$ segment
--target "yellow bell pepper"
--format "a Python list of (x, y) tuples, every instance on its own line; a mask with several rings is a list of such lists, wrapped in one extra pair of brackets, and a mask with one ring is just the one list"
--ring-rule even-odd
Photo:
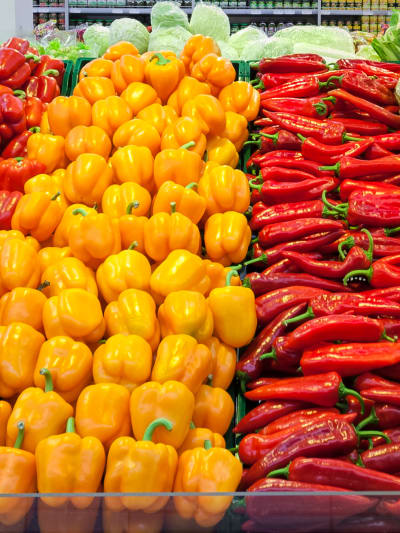
[(43, 335), (26, 324), (14, 321), (11, 325), (0, 327), (0, 397), (6, 398), (10, 398), (27, 388), (33, 385), (33, 374), (40, 349), (45, 339)]
[(70, 403), (75, 402), (83, 388), (90, 383), (92, 375), (92, 354), (90, 350), (84, 343), (76, 341), (70, 337), (66, 336), (56, 336), (44, 342), (41, 346), (34, 371), (33, 378), (35, 386), (41, 388), (45, 388), (45, 378), (40, 372), (41, 368), (47, 368), (51, 373), (54, 390), (66, 401)]
[(223, 88), (218, 97), (225, 111), (231, 111), (240, 114), (245, 117), (248, 122), (253, 121), (258, 115), (260, 103), (260, 92), (253, 88), (253, 87), (250, 83), (243, 81), (232, 82), (229, 86)]
[(114, 146), (118, 148), (130, 145), (134, 145), (140, 147), (145, 147), (149, 148), (154, 158), (160, 149), (160, 145), (161, 141), (160, 136), (156, 128), (149, 122), (136, 118), (127, 122), (126, 122), (119, 127), (114, 134), (113, 141)]
[(156, 90), (148, 84), (139, 82), (133, 82), (128, 85), (128, 87), (121, 93), (121, 97), (127, 102), (131, 109), (134, 115), (137, 115), (141, 110), (150, 105), (154, 103), (161, 103), (161, 101), (157, 94)]
[(204, 163), (201, 158), (197, 153), (189, 151), (185, 146), (175, 149), (164, 149), (157, 154), (154, 161), (154, 181), (158, 190), (164, 182), (171, 181), (183, 186), (198, 182), (203, 171)]
[(247, 177), (241, 170), (235, 170), (231, 167), (227, 165), (221, 165), (211, 170), (203, 175), (198, 185), (198, 193), (207, 201), (206, 215), (210, 216), (216, 213), (223, 213), (227, 211), (235, 211), (243, 214), (248, 208), (250, 204), (250, 190)]
[(207, 143), (207, 156), (209, 161), (215, 161), (221, 165), (228, 165), (232, 167), (232, 168), (236, 168), (239, 160), (239, 155), (233, 143), (229, 139), (216, 136), (209, 139)]
[(128, 208), (134, 210), (135, 215), (138, 216), (147, 215), (150, 209), (151, 201), (151, 196), (147, 189), (137, 183), (129, 181), (130, 182), (125, 182), (120, 185), (112, 185), (105, 190), (102, 199), (102, 212), (114, 218), (119, 218), (127, 213)]
[(100, 384), (90, 385), (83, 389), (78, 398), (76, 406), (76, 412), (75, 416), (77, 432), (81, 437), (88, 437), (90, 436), (98, 438), (107, 450), (118, 437), (131, 435), (131, 427), (129, 413), (129, 401), (130, 395), (128, 390), (124, 386), (113, 383), (98, 383)]
[(228, 110), (225, 114), (226, 122), (226, 126), (224, 131), (221, 135), (221, 137), (229, 139), (233, 143), (235, 147), (238, 152), (243, 148), (244, 142), (249, 138), (248, 123), (246, 118), (239, 114)]
[(95, 269), (111, 254), (118, 253), (121, 249), (121, 242), (118, 219), (112, 218), (105, 214), (89, 214), (88, 210), (79, 209), (74, 212), (78, 215), (83, 215), (78, 224), (73, 224), (70, 229), (69, 238), (68, 243), (74, 256), (81, 260), (88, 266)]
[(118, 296), (118, 300), (108, 304), (105, 310), (104, 315), (106, 323), (107, 335), (111, 336), (120, 333), (126, 335), (133, 334), (138, 335), (145, 339), (150, 345), (153, 351), (157, 348), (159, 342), (160, 334), (159, 322), (156, 317), (156, 309), (154, 300), (147, 292), (137, 289), (127, 289)]
[(116, 61), (122, 57), (122, 56), (127, 55), (138, 56), (139, 52), (135, 45), (128, 41), (119, 41), (108, 48), (102, 57), (107, 60)]
[(45, 247), (41, 249), (38, 253), (38, 258), (40, 265), (40, 269), (42, 274), (48, 267), (53, 265), (64, 258), (71, 257), (71, 251), (69, 247), (58, 247), (48, 246), (50, 247)]
[(204, 343), (211, 337), (214, 327), (212, 314), (205, 298), (200, 292), (183, 290), (170, 293), (159, 308), (158, 313), (158, 318), (160, 322), (161, 334), (163, 338), (169, 335), (176, 335), (183, 334), (192, 336), (199, 342)]
[(163, 427), (158, 427), (153, 434), (152, 440), (156, 443), (168, 444), (176, 449), (180, 447), (184, 441), (187, 435), (192, 417), (194, 406), (194, 397), (192, 392), (182, 383), (175, 381), (168, 381), (163, 384), (150, 381), (138, 387), (132, 392), (130, 403), (130, 409), (132, 428), (135, 439), (139, 440), (143, 439), (147, 428), (156, 418), (167, 418), (172, 424), (172, 428), (170, 431)]
[[(137, 442), (131, 437), (121, 437), (112, 444), (108, 456), (104, 485), (105, 492), (136, 492), (144, 493), (171, 492), (174, 482), (178, 459), (177, 451), (170, 445), (152, 442), (152, 437), (155, 430), (161, 427), (170, 432), (173, 428), (171, 421), (165, 418), (159, 418), (152, 421), (147, 428), (141, 440)], [(125, 507), (132, 510), (144, 510), (148, 513), (157, 512), (167, 504), (169, 496), (143, 496), (139, 498), (126, 496), (106, 498), (105, 503), (108, 508), (115, 511), (119, 511)]]
[(196, 254), (200, 252), (201, 246), (201, 239), (198, 227), (188, 218), (180, 213), (173, 212), (175, 207), (173, 204), (171, 214), (161, 212), (154, 215), (150, 218), (144, 228), (144, 241), (146, 254), (152, 259), (159, 262), (164, 260), (173, 249), (185, 249)]
[(159, 52), (154, 52), (153, 56), (147, 64), (145, 70), (145, 79), (148, 84), (154, 88), (157, 94), (163, 103), (166, 103), (170, 95), (177, 87), (185, 74), (185, 67), (182, 61), (177, 58), (168, 58)]
[(153, 171), (154, 161), (153, 156), (150, 150), (147, 146), (142, 146), (128, 145), (115, 151), (110, 160), (114, 173), (116, 183), (134, 182), (150, 191), (153, 191)]
[(6, 293), (0, 299), (0, 326), (8, 326), (15, 322), (19, 322), (27, 324), (37, 331), (43, 331), (42, 316), (43, 307), (46, 301), (46, 297), (41, 290), (23, 287), (17, 287)]
[[(222, 287), (226, 287), (226, 279), (227, 275), (232, 269), (229, 267), (225, 267), (220, 263), (215, 262), (205, 259), (204, 261), (206, 265), (206, 272), (211, 281), (210, 286), (207, 295), (215, 288)], [(240, 277), (231, 277), (231, 285), (240, 286), (241, 282)]]
[(203, 527), (211, 527), (216, 525), (223, 517), (232, 502), (233, 496), (206, 496), (208, 492), (235, 492), (242, 477), (243, 468), (239, 460), (229, 451), (221, 447), (212, 448), (210, 441), (206, 441), (203, 448), (199, 447), (186, 451), (180, 456), (174, 486), (174, 492), (189, 492), (194, 493), (199, 492), (204, 494), (196, 496), (176, 496), (173, 501), (177, 511), (184, 519), (194, 518), (197, 524)]
[(176, 112), (179, 117), (181, 115), (182, 109), (185, 103), (200, 94), (210, 94), (210, 87), (205, 83), (200, 82), (194, 78), (189, 76), (185, 76), (181, 81), (178, 86), (176, 90), (172, 93), (168, 100), (168, 106), (172, 107)]
[(151, 267), (149, 262), (145, 255), (133, 249), (128, 249), (114, 255), (109, 256), (98, 268), (96, 274), (97, 284), (101, 294), (107, 303), (117, 300), (120, 294), (127, 289), (139, 289), (144, 291), (148, 291), (150, 287)]
[(209, 217), (205, 226), (204, 238), (207, 255), (211, 260), (219, 262), (225, 266), (235, 263), (239, 263), (245, 258), (251, 239), (251, 230), (244, 215), (233, 211), (229, 211), (222, 213), (217, 213)]
[(188, 39), (181, 53), (180, 57), (184, 64), (188, 73), (189, 73), (193, 67), (201, 58), (210, 53), (214, 53), (220, 57), (221, 53), (219, 46), (213, 38), (199, 34), (197, 34)]
[(27, 243), (36, 251), (39, 252), (40, 248), (39, 242), (34, 238), (29, 236), (25, 236), (21, 231), (17, 230), (0, 230), (0, 251), (6, 241), (10, 239), (18, 239)]
[(98, 292), (94, 272), (81, 261), (74, 257), (67, 257), (61, 259), (48, 267), (42, 272), (41, 282), (44, 287), (42, 292), (48, 297), (57, 296), (65, 289), (82, 289), (97, 296)]
[(113, 62), (107, 59), (101, 58), (97, 58), (84, 65), (79, 74), (79, 81), (86, 77), (94, 77), (92, 76), (110, 78)]
[(24, 185), (24, 190), (25, 194), (28, 194), (36, 192), (50, 193), (51, 197), (57, 195), (57, 203), (62, 207), (63, 211), (68, 207), (69, 203), (64, 194), (62, 185), (65, 177), (65, 169), (59, 169), (51, 175), (45, 174), (38, 174), (27, 181)]
[(121, 237), (121, 248), (129, 248), (131, 245), (138, 252), (144, 253), (144, 228), (149, 218), (143, 216), (139, 217), (131, 213), (131, 209), (129, 206), (129, 213), (127, 208), (127, 214), (123, 216), (119, 219), (119, 225)]
[(106, 159), (109, 157), (112, 146), (110, 139), (106, 132), (101, 128), (95, 125), (91, 126), (80, 126), (76, 126), (76, 127), (69, 131), (65, 139), (65, 153), (69, 160), (74, 161), (78, 158), (79, 155), (87, 153), (97, 154)]
[(46, 383), (44, 392), (41, 388), (31, 387), (26, 388), (18, 397), (15, 403), (7, 425), (7, 436), (6, 441), (8, 446), (15, 442), (18, 432), (17, 423), (22, 420), (25, 422), (25, 435), (21, 448), (34, 454), (37, 445), (40, 441), (49, 436), (61, 433), (64, 429), (67, 421), (73, 414), (73, 408), (60, 395), (53, 391), (53, 387), (51, 375), (48, 369), (42, 367), (41, 372), (45, 377)]
[(203, 344), (199, 344), (195, 338), (189, 335), (183, 334), (174, 335), (173, 334), (165, 337), (160, 343), (158, 349), (151, 376), (152, 381), (163, 383), (173, 380), (185, 384), (195, 395), (209, 374), (211, 369), (211, 354), (208, 348)]
[(217, 96), (223, 88), (232, 84), (236, 76), (236, 72), (232, 64), (228, 59), (221, 57), (214, 53), (209, 53), (201, 58), (201, 59), (192, 66), (191, 71), (191, 76), (202, 82), (206, 82), (210, 87), (212, 95)]
[(2, 246), (0, 250), (0, 291), (3, 295), (7, 290), (11, 290), (17, 287), (24, 287), (35, 288), (39, 285), (40, 277), (40, 268), (37, 251), (30, 243), (30, 241), (17, 238), (7, 238)]
[(95, 342), (102, 338), (105, 330), (105, 325), (102, 311), (100, 303), (95, 295), (82, 289), (73, 289), (68, 289), (62, 290), (58, 296), (54, 296), (48, 299), (44, 307), (43, 314), (43, 321), (46, 337), (49, 339), (56, 336), (69, 336), (76, 340), (84, 342)]
[(62, 218), (54, 234), (53, 239), (53, 246), (58, 247), (66, 247), (68, 244), (69, 235), (70, 231), (73, 226), (79, 226), (83, 215), (78, 212), (74, 213), (78, 210), (81, 209), (90, 214), (97, 214), (97, 211), (93, 208), (88, 207), (84, 204), (73, 204), (68, 207), (64, 213)]
[(237, 357), (236, 354), (236, 350), (230, 346), (222, 342), (216, 337), (210, 337), (205, 343), (210, 350), (212, 357), (212, 369), (210, 373), (210, 385), (227, 390), (233, 379), (235, 373)]
[(85, 153), (80, 155), (68, 166), (63, 184), (64, 193), (68, 200), (73, 203), (83, 203), (92, 206), (96, 203), (100, 204), (103, 195), (105, 191), (111, 184), (113, 180), (113, 172), (111, 167), (101, 155), (90, 153)]
[(247, 345), (253, 339), (257, 326), (257, 322), (254, 292), (250, 289), (243, 286), (236, 287), (230, 286), (230, 280), (232, 275), (238, 275), (236, 271), (231, 271), (227, 277), (227, 286), (222, 288), (217, 288), (212, 290), (208, 298), (208, 302), (214, 317), (214, 332), (219, 339), (230, 346), (237, 348)]
[(11, 404), (5, 401), (1, 400), (0, 401), (0, 445), (1, 447), (5, 446), (6, 438), (6, 429), (8, 420), (12, 410)]
[(150, 281), (151, 289), (153, 293), (158, 295), (161, 300), (159, 303), (171, 292), (182, 290), (190, 290), (205, 294), (208, 290), (210, 286), (210, 278), (207, 276), (205, 263), (200, 257), (185, 250), (174, 250), (168, 256), (153, 272)]
[(80, 125), (90, 126), (92, 122), (91, 109), (91, 105), (86, 99), (79, 96), (58, 96), (53, 101), (48, 104), (48, 120), (50, 128), (54, 135), (65, 137), (73, 127)]
[(223, 388), (213, 387), (206, 385), (202, 385), (197, 393), (195, 397), (195, 405), (193, 415), (193, 421), (196, 427), (205, 427), (216, 433), (224, 435), (228, 429), (232, 420), (234, 413), (234, 403), (230, 395)]
[(111, 79), (114, 85), (116, 91), (119, 95), (128, 88), (131, 83), (144, 81), (144, 75), (146, 63), (140, 56), (136, 55), (124, 54), (121, 57), (114, 61), (111, 70)]
[(152, 351), (150, 345), (141, 337), (137, 335), (128, 335), (118, 334), (110, 337), (95, 351), (93, 359), (93, 378), (95, 383), (117, 383), (126, 387), (130, 393), (138, 386), (149, 380), (151, 372), (152, 362)]
[(23, 196), (18, 203), (11, 221), (11, 228), (19, 230), (25, 235), (30, 234), (39, 241), (45, 241), (49, 239), (55, 230), (62, 218), (65, 207), (59, 201), (59, 193), (54, 194), (43, 192), (32, 192)]
[(66, 168), (67, 160), (65, 153), (65, 141), (63, 137), (56, 135), (37, 133), (35, 133), (29, 137), (27, 144), (27, 155), (28, 159), (34, 159), (44, 164), (46, 173), (51, 174), (55, 169)]
[(92, 123), (106, 132), (110, 139), (112, 138), (116, 130), (123, 124), (133, 118), (133, 114), (128, 104), (123, 99), (118, 96), (110, 96), (106, 98), (107, 99), (96, 101), (91, 110), (92, 116)]
[(86, 77), (81, 80), (75, 87), (73, 93), (74, 96), (80, 96), (84, 98), (92, 105), (98, 100), (102, 100), (108, 97), (116, 94), (114, 86), (111, 80), (108, 78), (97, 76), (91, 77)]
[(143, 511), (131, 511), (125, 508), (118, 511), (113, 511), (107, 508), (107, 504), (105, 501), (102, 511), (102, 524), (104, 533), (160, 533), (163, 529), (163, 524), (164, 520), (163, 511), (156, 513), (147, 513)]
[(173, 107), (166, 105), (162, 106), (161, 104), (155, 103), (143, 109), (137, 114), (137, 118), (148, 122), (153, 125), (161, 136), (166, 127), (174, 123), (178, 118), (177, 114)]
[(196, 152), (202, 158), (207, 144), (206, 138), (202, 131), (201, 123), (196, 118), (186, 117), (181, 117), (175, 122), (165, 128), (161, 138), (161, 149), (177, 149), (181, 147), (184, 147), (191, 151)]
[(223, 436), (217, 433), (213, 433), (210, 429), (206, 428), (193, 428), (190, 429), (186, 438), (182, 445), (178, 450), (179, 456), (185, 451), (200, 447), (200, 448), (204, 447), (205, 441), (210, 441), (213, 448), (214, 447), (225, 448), (226, 446), (225, 440)]
[(191, 100), (185, 103), (182, 110), (182, 116), (186, 116), (194, 118), (198, 120), (205, 135), (221, 135), (225, 129), (226, 125), (225, 111), (218, 99), (210, 95), (197, 95)]
[(171, 208), (171, 203), (173, 202), (175, 206), (176, 212), (183, 214), (191, 220), (194, 224), (198, 224), (204, 214), (206, 206), (206, 200), (193, 189), (198, 185), (194, 182), (186, 186), (181, 185), (172, 181), (163, 182), (154, 198), (152, 210), (154, 214), (162, 212), (169, 212)]
[[(97, 491), (101, 482), (106, 460), (104, 448), (100, 441), (94, 437), (81, 437), (75, 433), (74, 418), (70, 417), (66, 425), (66, 432), (60, 435), (53, 435), (39, 442), (35, 452), (37, 467), (37, 484), (39, 493), (93, 493)], [(69, 501), (78, 509), (86, 509), (93, 501), (94, 497), (59, 497), (43, 497), (42, 501), (51, 507), (57, 508)]]

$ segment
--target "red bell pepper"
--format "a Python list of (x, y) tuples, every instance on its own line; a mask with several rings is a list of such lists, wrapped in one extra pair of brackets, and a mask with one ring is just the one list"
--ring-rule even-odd
[(18, 98), (9, 94), (2, 94), (0, 97), (0, 140), (3, 144), (11, 140), (15, 136), (26, 130), (26, 122), (23, 102)]
[(30, 130), (26, 130), (12, 139), (5, 147), (1, 154), (5, 158), (10, 158), (25, 157), (27, 153), (27, 143), (30, 136), (34, 133), (40, 131), (40, 128), (31, 128)]
[(45, 165), (42, 163), (32, 159), (13, 158), (11, 159), (6, 159), (0, 163), (0, 189), (3, 190), (24, 192), (24, 185), (26, 181), (34, 176), (45, 172)]
[(47, 75), (46, 73), (58, 73), (58, 71), (54, 71), (48, 70), (43, 75), (36, 77), (38, 76), (31, 77), (25, 87), (25, 90), (28, 97), (35, 97), (39, 98), (42, 102), (46, 103), (50, 103), (53, 99), (60, 95), (60, 88), (57, 82), (56, 78), (51, 75)]
[(16, 191), (0, 190), (0, 230), (11, 230), (11, 220), (16, 208), (19, 201), (23, 196), (22, 192)]
[(57, 71), (57, 74), (53, 74), (56, 80), (59, 87), (61, 88), (63, 81), (64, 74), (65, 70), (65, 66), (63, 61), (59, 59), (54, 58), (48, 55), (42, 55), (38, 64), (32, 74), (36, 77), (47, 76), (46, 72), (50, 70)]
[(43, 102), (39, 98), (35, 97), (27, 97), (24, 102), (24, 109), (26, 118), (27, 128), (29, 129), (33, 127), (39, 127), (41, 123), (42, 117), (45, 110), (45, 106)]

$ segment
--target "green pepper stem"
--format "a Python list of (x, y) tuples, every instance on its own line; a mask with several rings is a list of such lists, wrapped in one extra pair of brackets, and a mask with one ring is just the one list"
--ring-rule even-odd
[(15, 90), (14, 92), (13, 90), (13, 95), (19, 98), (24, 99), (26, 97), (26, 93), (24, 91), (20, 90)]
[(323, 97), (322, 100), (324, 101), (328, 101), (334, 103), (332, 104), (336, 104), (336, 97), (332, 96), (327, 96), (329, 97)]
[(37, 126), (29, 128), (29, 131), (33, 133), (40, 133), (40, 127)]
[(17, 423), (18, 433), (16, 440), (14, 444), (14, 448), (19, 449), (21, 448), (24, 438), (25, 432), (25, 425), (23, 421), (20, 421)]
[(339, 256), (342, 261), (344, 260), (346, 256), (344, 253), (343, 248), (349, 246), (349, 248), (350, 248), (354, 247), (356, 243), (355, 242), (354, 238), (351, 236), (349, 236), (349, 237), (339, 243), (338, 248), (338, 252)]
[(289, 474), (290, 462), (286, 467), (278, 469), (272, 471), (267, 474), (267, 478), (276, 477), (281, 476), (287, 479), (289, 476)]
[(159, 418), (150, 423), (145, 432), (143, 436), (142, 441), (151, 441), (155, 430), (157, 428), (160, 426), (164, 426), (169, 432), (173, 429), (173, 425), (171, 421), (165, 418)]
[(397, 342), (398, 339), (397, 336), (393, 337), (388, 336), (385, 330), (384, 330), (381, 336), (381, 339), (386, 340), (390, 342)]
[(171, 203), (170, 201), (171, 213), (171, 214), (176, 213), (176, 203), (177, 202), (173, 201)]
[(237, 371), (236, 374), (237, 378), (239, 379), (241, 391), (243, 395), (244, 394), (247, 392), (246, 389), (246, 384), (249, 380), (250, 379), (247, 373), (246, 373), (242, 371)]
[(361, 270), (354, 270), (346, 274), (344, 278), (343, 279), (343, 283), (346, 287), (347, 286), (349, 281), (352, 277), (358, 276), (362, 276), (366, 277), (369, 282), (372, 278), (373, 272), (372, 266), (367, 269)]
[(343, 141), (358, 142), (364, 141), (363, 140), (362, 138), (354, 137), (346, 133), (344, 133), (342, 137)]
[(369, 244), (367, 251), (363, 250), (366, 255), (369, 261), (372, 262), (373, 258), (373, 254), (374, 242), (373, 238), (370, 232), (370, 231), (365, 228), (361, 229), (361, 231), (367, 235)]
[(368, 438), (368, 450), (374, 449), (372, 448), (374, 447), (373, 444), (372, 438)]
[(37, 288), (36, 290), (41, 291), (46, 288), (50, 286), (50, 282), (47, 280), (46, 280), (40, 284)]
[(319, 170), (322, 171), (334, 171), (337, 175), (340, 171), (340, 162), (335, 163), (337, 164), (331, 165), (327, 165), (319, 167)]
[(195, 141), (191, 141), (179, 147), (182, 149), (188, 149), (196, 145)]
[(315, 315), (313, 311), (311, 306), (308, 306), (307, 310), (304, 313), (292, 318), (288, 319), (283, 322), (284, 326), (285, 326), (296, 323), (301, 321), (315, 318)]
[(297, 133), (297, 137), (299, 138), (302, 143), (304, 143), (306, 141), (306, 137), (299, 133)]
[(396, 233), (400, 232), (400, 226), (393, 228), (385, 228), (384, 232), (385, 232), (386, 235), (389, 236)]
[(185, 186), (186, 189), (191, 189), (196, 188), (198, 187), (198, 183), (196, 182), (192, 182)]
[(364, 419), (356, 426), (356, 430), (358, 431), (371, 424), (377, 424), (379, 421), (378, 416), (377, 418), (376, 412), (374, 407), (372, 407), (369, 416)]
[(87, 211), (86, 211), (82, 208), (78, 208), (74, 210), (73, 210), (72, 214), (74, 215), (78, 215), (79, 214), (83, 216), (87, 216), (88, 215)]
[(234, 269), (232, 269), (227, 273), (226, 278), (226, 286), (230, 286), (231, 282), (232, 275), (233, 276), (239, 276), (238, 272)]
[(336, 212), (337, 214), (346, 218), (348, 209), (348, 205), (346, 204), (341, 204), (335, 205), (329, 202), (329, 201), (326, 196), (327, 193), (325, 189), (321, 194), (321, 199), (326, 208), (327, 208), (331, 211)]
[(361, 467), (365, 467), (365, 466), (359, 453), (357, 459), (357, 460), (354, 464)]
[(132, 215), (132, 209), (137, 209), (140, 205), (140, 203), (136, 200), (128, 204), (126, 211), (126, 214), (130, 215), (131, 213)]
[(156, 64), (160, 66), (163, 66), (172, 61), (168, 59), (161, 53), (159, 52), (156, 53), (155, 52), (150, 61), (153, 61), (153, 59), (157, 58), (157, 60)]
[(242, 286), (247, 288), (251, 288), (251, 283), (249, 279), (250, 278), (245, 277), (242, 282)]
[(194, 423), (193, 422), (192, 420), (190, 423), (190, 429), (195, 429), (196, 427)]
[(75, 421), (74, 417), (69, 417), (67, 421), (66, 428), (66, 433), (75, 433)]
[(128, 250), (134, 250), (138, 245), (139, 244), (138, 241), (134, 240), (135, 241), (131, 241), (133, 242), (129, 245)]
[(13, 159), (19, 163), (23, 161), (25, 158), (23, 157), (16, 157)]
[(40, 374), (44, 376), (45, 380), (45, 393), (53, 391), (53, 382), (52, 378), (51, 373), (47, 368), (41, 368), (40, 373)]
[(58, 192), (54, 194), (51, 198), (51, 201), (55, 201), (61, 194), (61, 193), (59, 190)]
[(343, 382), (339, 385), (338, 394), (340, 399), (341, 399), (348, 395), (353, 396), (360, 402), (361, 408), (360, 413), (363, 415), (365, 411), (365, 406), (364, 401), (360, 394), (356, 391), (352, 389), (346, 387)]
[(260, 177), (256, 177), (249, 180), (249, 185), (251, 189), (256, 189), (260, 191), (261, 191), (262, 187), (262, 185), (260, 184), (256, 184), (255, 182), (260, 180)]
[(315, 109), (317, 113), (317, 114), (321, 116), (326, 114), (328, 112), (328, 108), (326, 104), (322, 101), (314, 104), (313, 105), (313, 106)]
[(30, 53), (29, 54), (25, 54), (25, 59), (28, 60), (33, 59), (35, 63), (40, 61), (40, 56)]
[(50, 69), (43, 72), (42, 76), (52, 76), (56, 77), (60, 74), (58, 70), (54, 69)]
[(272, 359), (277, 360), (276, 350), (273, 347), (272, 350), (269, 352), (265, 353), (258, 357), (260, 361), (267, 359)]
[(248, 265), (256, 263), (261, 261), (265, 261), (265, 263), (268, 259), (267, 254), (263, 253), (258, 257), (247, 261), (243, 263), (244, 266), (248, 266)]
[(204, 449), (207, 450), (211, 449), (212, 448), (212, 444), (210, 440), (208, 440), (208, 439), (204, 441)]
[(370, 431), (357, 431), (357, 434), (359, 438), (367, 438), (375, 436), (378, 436), (383, 438), (388, 445), (392, 442), (388, 435), (387, 435), (381, 431), (378, 431), (372, 430)]

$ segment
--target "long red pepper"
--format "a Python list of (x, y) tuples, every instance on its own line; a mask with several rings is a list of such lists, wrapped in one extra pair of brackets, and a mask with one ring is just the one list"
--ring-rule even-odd
[[(317, 118), (326, 118), (336, 101), (333, 97), (314, 96), (306, 99), (302, 98), (280, 97), (269, 97), (263, 98), (261, 94), (261, 107), (270, 111), (279, 112), (285, 112), (292, 113), (306, 117)], [(282, 91), (279, 95), (283, 95)], [(281, 91), (282, 87), (278, 89)]]
[(261, 386), (269, 384), (274, 383), (280, 380), (280, 378), (278, 377), (262, 377), (255, 379), (246, 383), (246, 387), (248, 390), (252, 390)]
[(368, 269), (351, 271), (344, 277), (343, 282), (346, 285), (352, 282), (366, 279), (371, 286), (377, 288), (395, 287), (399, 284), (400, 268), (400, 255), (385, 257), (374, 262)]
[[(385, 157), (390, 157), (394, 155), (393, 153), (382, 147), (378, 144), (374, 143), (373, 144), (369, 146), (365, 152), (364, 151), (363, 157), (368, 160), (373, 160)], [(353, 154), (345, 154), (348, 155), (353, 156)]]
[(321, 218), (306, 218), (298, 220), (292, 220), (268, 225), (263, 228), (259, 234), (259, 243), (264, 247), (273, 246), (280, 243), (305, 237), (306, 236), (324, 232), (341, 230), (343, 226), (342, 222)]
[(374, 388), (378, 387), (391, 388), (398, 389), (399, 385), (398, 383), (385, 379), (378, 375), (368, 372), (360, 375), (355, 379), (354, 384), (354, 388), (360, 392), (364, 389)]
[(361, 462), (366, 468), (375, 470), (376, 471), (385, 472), (390, 474), (394, 474), (400, 471), (400, 443), (392, 443), (390, 444), (384, 444), (365, 451), (360, 454)]
[(307, 180), (315, 180), (315, 176), (307, 172), (298, 169), (294, 169), (286, 168), (278, 166), (270, 166), (262, 167), (261, 172), (262, 179), (265, 181), (272, 180), (286, 182), (299, 182)]
[(367, 290), (363, 292), (364, 296), (375, 298), (381, 298), (390, 300), (394, 302), (400, 303), (400, 286), (396, 286), (392, 287), (379, 289)]
[(351, 157), (344, 157), (334, 165), (324, 166), (320, 167), (321, 170), (335, 171), (336, 175), (342, 179), (349, 178), (355, 178), (367, 175), (382, 174), (391, 174), (400, 172), (400, 156), (392, 155), (394, 156), (381, 158), (373, 160), (361, 160)]
[[(316, 76), (311, 76), (307, 77), (302, 77), (290, 80), (286, 83), (274, 88), (268, 89), (259, 94), (264, 106), (264, 101), (273, 98), (281, 98), (283, 94), (285, 98), (298, 98), (313, 97), (319, 94), (322, 89), (323, 89), (329, 86), (326, 82), (321, 82)], [(261, 79), (264, 84), (263, 77)]]
[(288, 182), (272, 180), (267, 180), (260, 184), (255, 184), (255, 180), (250, 181), (251, 188), (258, 190), (260, 194), (260, 197), (263, 202), (271, 204), (284, 202), (313, 200), (321, 197), (323, 191), (330, 191), (336, 188), (338, 184), (338, 180), (332, 177), (321, 177), (317, 178), (313, 177), (312, 178), (303, 180), (296, 182)]
[(301, 149), (304, 158), (326, 165), (333, 165), (344, 156), (356, 157), (364, 153), (373, 142), (372, 138), (338, 145), (337, 146), (324, 144), (311, 137), (306, 138), (300, 134), (297, 135), (302, 142)]
[(382, 123), (364, 120), (353, 118), (339, 117), (335, 116), (330, 119), (331, 121), (342, 124), (345, 129), (353, 135), (362, 135), (369, 136), (382, 135), (388, 132), (388, 126)]
[(267, 435), (292, 427), (294, 423), (300, 423), (310, 419), (317, 415), (329, 413), (341, 414), (337, 408), (316, 407), (304, 409), (293, 412), (283, 416), (276, 420), (268, 424), (257, 433)]
[(233, 432), (239, 434), (244, 434), (252, 432), (262, 427), (280, 417), (291, 412), (308, 407), (304, 402), (292, 401), (270, 401), (268, 402), (264, 402), (251, 410), (243, 417), (233, 429)]
[(396, 103), (396, 100), (392, 91), (389, 89), (377, 79), (371, 78), (362, 72), (347, 72), (339, 76), (333, 75), (326, 83), (341, 87), (350, 93), (380, 105), (390, 105)]
[(341, 69), (355, 69), (364, 72), (370, 76), (375, 76), (386, 75), (391, 74), (399, 79), (399, 70), (392, 67), (390, 67), (391, 63), (382, 63), (374, 61), (370, 61), (357, 59), (339, 59), (337, 62), (337, 66)]
[(320, 166), (317, 162), (305, 159), (300, 152), (291, 152), (292, 155), (295, 154), (295, 157), (272, 157), (275, 152), (270, 153), (272, 154), (264, 154), (271, 156), (266, 160), (261, 160), (258, 164), (261, 169), (261, 176), (263, 168), (271, 166), (275, 166), (280, 167), (300, 170), (307, 172), (317, 177), (330, 177), (334, 176), (334, 171), (324, 171), (320, 170)]
[(346, 201), (354, 190), (368, 190), (373, 192), (386, 191), (400, 194), (400, 187), (382, 182), (370, 182), (352, 179), (346, 179), (341, 182), (340, 187), (340, 197), (342, 201)]
[(263, 131), (256, 135), (252, 135), (250, 140), (245, 142), (244, 145), (254, 145), (259, 148), (261, 154), (275, 150), (298, 150), (300, 147), (300, 142), (296, 135), (286, 130), (279, 130), (279, 131), (272, 133), (265, 132)]
[(253, 63), (249, 65), (253, 68), (257, 68), (262, 73), (266, 72), (287, 73), (297, 72), (301, 73), (310, 72), (319, 72), (328, 70), (321, 57), (314, 54), (308, 54), (299, 56), (293, 55), (283, 56), (271, 59), (267, 58), (262, 59), (259, 63)]
[(295, 285), (300, 285), (317, 288), (333, 292), (342, 292), (345, 287), (341, 283), (304, 273), (285, 273), (269, 274), (254, 272), (247, 275), (243, 281), (243, 285), (250, 287), (256, 296), (258, 296), (270, 291), (284, 287), (287, 287)]
[(385, 403), (392, 404), (390, 405), (400, 406), (400, 386), (399, 384), (397, 388), (390, 387), (388, 388), (383, 388), (382, 386), (373, 388), (365, 389), (362, 390), (362, 394), (364, 398), (370, 399), (376, 402)]

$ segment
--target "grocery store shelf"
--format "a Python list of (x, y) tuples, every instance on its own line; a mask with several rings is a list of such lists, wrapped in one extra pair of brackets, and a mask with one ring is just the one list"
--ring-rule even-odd
[(33, 7), (33, 13), (65, 13), (65, 8), (63, 7)]
[[(103, 8), (70, 8), (69, 11), (70, 14), (131, 14), (150, 14), (152, 7), (126, 8), (109, 8), (105, 7)], [(186, 13), (191, 13), (192, 9), (190, 8), (182, 8)]]
[(369, 16), (373, 15), (380, 16), (380, 15), (387, 16), (391, 15), (392, 11), (380, 10), (321, 10), (321, 16), (336, 15), (346, 15)]
[[(224, 9), (224, 12), (229, 15), (314, 15), (318, 13), (318, 9), (266, 9), (236, 8), (229, 9)], [(70, 8), (69, 10), (70, 14), (138, 14), (147, 14), (151, 12), (152, 7), (124, 8)], [(182, 8), (185, 12), (190, 13), (192, 12), (192, 8)]]
[(314, 15), (318, 13), (317, 9), (250, 9), (224, 9), (225, 13), (229, 15), (283, 15)]

